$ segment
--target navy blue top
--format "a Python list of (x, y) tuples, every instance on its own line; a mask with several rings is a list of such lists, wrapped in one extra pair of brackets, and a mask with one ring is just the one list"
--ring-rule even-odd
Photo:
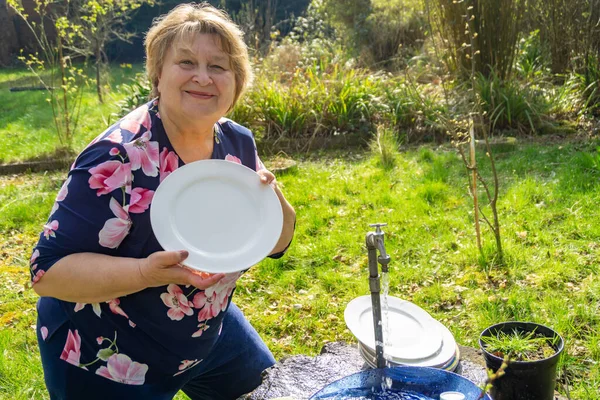
[[(59, 193), (47, 223), (33, 252), (30, 265), (33, 284), (43, 278), (44, 273), (63, 257), (73, 253), (90, 252), (122, 257), (143, 258), (162, 249), (152, 231), (149, 208), (155, 191), (165, 177), (184, 164), (174, 150), (165, 132), (158, 110), (158, 100), (153, 100), (124, 117), (94, 140), (76, 159)], [(128, 384), (152, 383), (167, 376), (176, 375), (192, 367), (205, 358), (220, 334), (223, 318), (241, 272), (228, 274), (218, 283), (204, 290), (174, 284), (147, 289), (102, 303), (88, 304), (67, 302), (43, 296), (37, 304), (43, 340), (48, 340), (64, 322), (69, 321), (73, 329), (69, 329), (60, 359), (110, 379)], [(222, 119), (215, 125), (213, 158), (240, 163), (256, 171), (264, 168), (257, 154), (254, 140), (250, 131), (228, 119)]]

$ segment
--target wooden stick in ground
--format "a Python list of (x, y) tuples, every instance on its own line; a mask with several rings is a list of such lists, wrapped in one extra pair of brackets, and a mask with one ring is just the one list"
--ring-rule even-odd
[(474, 122), (472, 118), (470, 118), (470, 160), (471, 166), (472, 180), (471, 189), (473, 198), (474, 206), (474, 219), (476, 234), (476, 240), (479, 251), (482, 252), (481, 233), (479, 221), (479, 211), (477, 189), (477, 170), (475, 148), (475, 143)]

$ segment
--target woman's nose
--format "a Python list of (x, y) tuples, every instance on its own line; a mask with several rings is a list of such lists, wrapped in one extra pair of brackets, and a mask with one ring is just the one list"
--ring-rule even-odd
[(196, 73), (195, 73), (193, 78), (194, 82), (195, 82), (202, 86), (206, 86), (211, 84), (212, 83), (212, 79), (210, 75), (207, 67), (203, 66), (199, 66), (196, 70)]

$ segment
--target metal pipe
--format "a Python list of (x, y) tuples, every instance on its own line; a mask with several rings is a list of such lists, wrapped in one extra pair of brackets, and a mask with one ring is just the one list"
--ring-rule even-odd
[(377, 259), (377, 250), (375, 246), (373, 232), (368, 232), (366, 239), (366, 243), (368, 251), (369, 269), (370, 276), (369, 279), (369, 287), (371, 292), (371, 296), (373, 316), (375, 347), (377, 368), (385, 368), (385, 360), (383, 352), (383, 332), (381, 311), (380, 286), (380, 280)]
[[(390, 258), (385, 249), (384, 242), (384, 233), (381, 229), (382, 226), (388, 225), (384, 223), (370, 224), (371, 227), (375, 227), (377, 231), (367, 233), (366, 238), (366, 244), (368, 252), (369, 272), (369, 286), (371, 294), (375, 342), (376, 362), (377, 368), (385, 368), (386, 362), (384, 355), (384, 343), (380, 293), (381, 291), (378, 263), (382, 265), (382, 272), (388, 273), (388, 266)], [(378, 250), (380, 255), (377, 257)]]

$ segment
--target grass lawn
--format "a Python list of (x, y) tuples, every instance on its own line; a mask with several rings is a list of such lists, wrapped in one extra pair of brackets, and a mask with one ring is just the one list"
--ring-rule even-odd
[[(299, 158), (298, 170), (278, 177), (291, 203), (296, 207), (298, 218), (296, 237), (288, 254), (280, 260), (266, 260), (250, 270), (240, 281), (235, 299), (278, 358), (294, 354), (317, 354), (326, 341), (353, 340), (342, 319), (346, 304), (355, 297), (368, 294), (368, 269), (364, 239), (371, 222), (387, 222), (386, 243), (390, 258), (390, 294), (415, 302), (451, 329), (460, 344), (475, 346), (480, 332), (492, 323), (515, 319), (543, 323), (557, 330), (566, 339), (566, 354), (561, 363), (558, 389), (564, 394), (567, 384), (572, 399), (600, 400), (600, 279), (598, 275), (600, 255), (600, 226), (599, 222), (600, 172), (593, 160), (597, 143), (568, 142), (552, 144), (531, 143), (520, 145), (518, 150), (497, 155), (501, 183), (499, 208), (506, 263), (502, 266), (480, 259), (474, 242), (471, 202), (466, 189), (467, 176), (456, 153), (449, 149), (419, 148), (399, 153), (395, 168), (381, 168), (377, 158), (366, 152), (325, 153)], [(43, 379), (34, 334), (36, 294), (28, 287), (27, 259), (64, 176), (62, 172), (0, 177), (0, 397), (8, 399), (44, 399)], [(492, 237), (485, 233), (486, 252), (492, 253)]]
[[(16, 69), (0, 69), (0, 163), (17, 162), (53, 152), (58, 144), (58, 140), (54, 128), (51, 108), (46, 101), (49, 94), (45, 91), (32, 91), (10, 92), (10, 87), (23, 87), (40, 86), (39, 82), (32, 75), (28, 70)], [(113, 89), (106, 97), (104, 103), (100, 103), (97, 97), (95, 86), (91, 86), (84, 89), (82, 97), (82, 107), (77, 132), (74, 138), (73, 148), (81, 149), (108, 126), (112, 113), (116, 111), (115, 102), (121, 99), (125, 93)], [(110, 65), (110, 85), (115, 88), (129, 80), (137, 72), (141, 72), (142, 65), (135, 65), (131, 68), (123, 68), (118, 65)], [(91, 70), (89, 76), (95, 76)]]

